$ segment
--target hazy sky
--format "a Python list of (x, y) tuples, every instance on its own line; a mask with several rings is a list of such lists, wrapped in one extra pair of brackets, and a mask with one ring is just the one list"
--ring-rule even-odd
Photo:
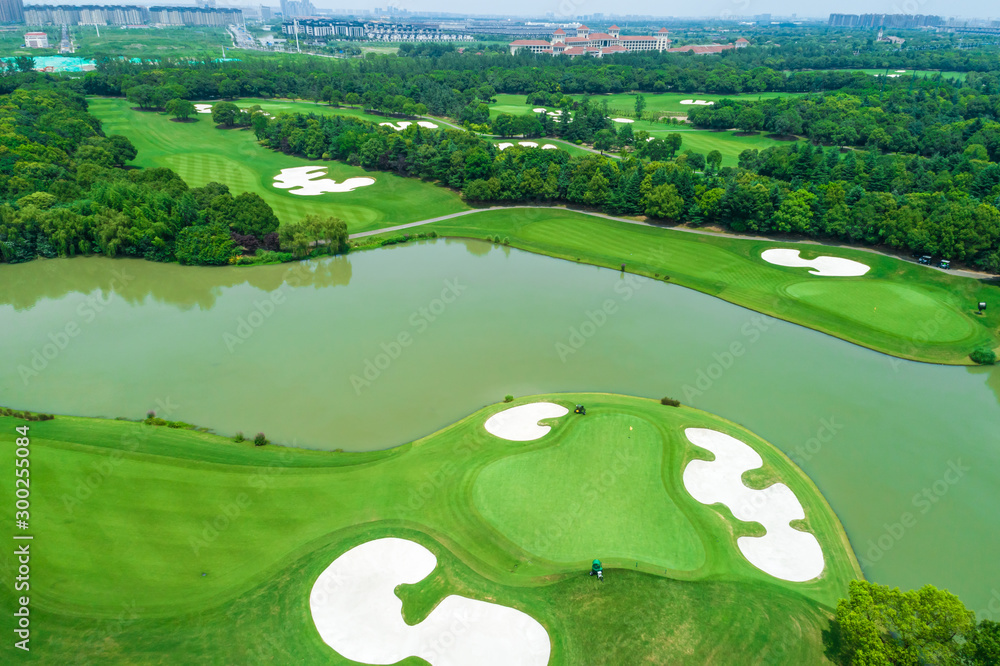
[(523, 14), (541, 16), (550, 11), (558, 18), (569, 20), (573, 17), (598, 13), (622, 15), (630, 13), (669, 16), (705, 16), (750, 15), (764, 13), (813, 17), (825, 17), (832, 13), (896, 13), (972, 17), (1000, 17), (1000, 8), (994, 0), (825, 0), (814, 1), (794, 0), (700, 0), (692, 2), (665, 2), (654, 0), (506, 0), (502, 2), (470, 2), (466, 0), (346, 0), (312, 0), (316, 6), (327, 8), (360, 8), (385, 7), (390, 4), (413, 11), (438, 11), (479, 14)]

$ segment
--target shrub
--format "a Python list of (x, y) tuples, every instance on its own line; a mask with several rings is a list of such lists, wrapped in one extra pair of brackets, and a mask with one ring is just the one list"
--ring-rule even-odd
[(268, 444), (268, 440), (263, 432), (258, 432), (254, 439), (254, 446), (263, 446)]
[(507, 394), (504, 399), (504, 402), (508, 403), (513, 401), (514, 398), (513, 395)]
[(996, 363), (997, 359), (996, 353), (991, 349), (985, 347), (974, 350), (970, 355), (972, 361), (980, 365), (992, 365)]
[(667, 397), (663, 397), (660, 401), (662, 405), (676, 407), (680, 406), (680, 402), (675, 399)]
[(234, 441), (238, 443), (245, 441), (245, 439), (244, 435), (242, 431), (238, 431), (234, 437)]
[(146, 419), (149, 420), (153, 419), (155, 416), (155, 411), (151, 410), (149, 411), (148, 411), (146, 415)]

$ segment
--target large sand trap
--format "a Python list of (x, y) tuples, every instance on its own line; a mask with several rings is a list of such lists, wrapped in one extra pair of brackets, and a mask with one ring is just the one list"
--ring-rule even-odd
[(538, 146), (539, 145), (535, 142), (527, 141), (522, 141), (518, 144), (525, 147), (537, 148)]
[(400, 538), (382, 538), (359, 545), (340, 556), (322, 572), (312, 588), (309, 601), (313, 621), (323, 641), (346, 659), (371, 664), (392, 664), (411, 656), (418, 656), (434, 666), (467, 666), (471, 664), (545, 666), (551, 650), (548, 634), (541, 624), (525, 613), (512, 608), (455, 595), (448, 596), (420, 623), (410, 626), (402, 618), (402, 600), (394, 594), (397, 585), (417, 583), (427, 577), (436, 567), (435, 555), (420, 544)]
[(349, 192), (357, 188), (371, 185), (376, 182), (374, 178), (360, 177), (348, 178), (340, 184), (330, 178), (316, 178), (327, 173), (327, 168), (322, 166), (306, 166), (283, 169), (275, 176), (273, 186), (280, 189), (288, 189), (291, 194), (310, 196), (319, 195), (324, 193)]
[(907, 71), (905, 70), (895, 70), (897, 74), (898, 73), (904, 73)]
[(612, 118), (613, 122), (630, 124), (636, 122), (632, 119), (624, 118)]
[(898, 78), (901, 76), (898, 74), (887, 74), (888, 78)]
[(426, 121), (417, 121), (418, 126), (425, 128), (434, 129), (439, 127), (438, 125), (432, 122)]
[(679, 103), (683, 105), (713, 105), (714, 103), (713, 101), (689, 99), (681, 100)]
[(397, 131), (401, 131), (413, 123), (410, 121), (399, 121), (398, 123), (386, 122), (379, 123), (380, 126), (387, 126)]
[(485, 424), (486, 430), (497, 437), (513, 441), (529, 441), (539, 439), (550, 431), (550, 426), (538, 426), (538, 420), (561, 417), (568, 413), (568, 409), (557, 404), (546, 402), (537, 402), (510, 408), (495, 414), (488, 419)]
[(502, 151), (514, 145), (513, 143), (508, 142), (505, 142), (497, 144), (498, 149)]
[(213, 104), (210, 104), (199, 103), (194, 105), (197, 114), (198, 113), (203, 114), (207, 114), (211, 113)]
[(863, 276), (870, 270), (869, 266), (855, 261), (837, 257), (827, 256), (821, 256), (811, 260), (800, 258), (800, 250), (786, 249), (770, 249), (763, 252), (761, 257), (769, 263), (789, 267), (808, 267), (814, 269), (809, 271), (812, 275), (823, 276)]
[(538, 108), (533, 108), (532, 111), (536, 113), (547, 113), (547, 109), (543, 107), (536, 107)]
[(542, 146), (543, 151), (544, 150), (548, 150), (557, 149), (557, 146), (552, 144), (546, 144)]
[(824, 568), (824, 559), (821, 547), (814, 535), (791, 528), (788, 522), (805, 518), (800, 502), (786, 485), (779, 483), (762, 490), (750, 489), (743, 484), (742, 475), (745, 471), (762, 467), (763, 461), (759, 454), (746, 444), (726, 434), (711, 429), (687, 428), (684, 433), (692, 443), (713, 453), (715, 461), (692, 460), (683, 471), (683, 482), (690, 495), (703, 504), (723, 503), (739, 521), (761, 523), (767, 532), (763, 537), (739, 537), (736, 545), (751, 564), (774, 577), (795, 582), (804, 582), (820, 576)]

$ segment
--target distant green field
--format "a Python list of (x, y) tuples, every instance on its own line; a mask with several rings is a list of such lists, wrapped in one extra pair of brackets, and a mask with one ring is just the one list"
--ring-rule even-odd
[[(90, 111), (102, 120), (105, 133), (126, 135), (139, 151), (135, 164), (142, 167), (167, 167), (173, 169), (192, 186), (201, 186), (212, 180), (228, 185), (234, 194), (247, 191), (256, 193), (269, 203), (282, 223), (294, 223), (309, 214), (334, 215), (344, 220), (352, 233), (424, 219), (468, 209), (457, 192), (412, 178), (404, 178), (385, 172), (374, 173), (336, 161), (310, 160), (269, 150), (259, 145), (249, 130), (217, 130), (209, 115), (197, 115), (198, 123), (173, 123), (166, 114), (133, 111), (127, 101), (119, 99), (91, 99)], [(309, 165), (325, 166), (329, 171), (326, 177), (341, 181), (350, 177), (374, 177), (375, 184), (348, 192), (301, 196), (273, 187), (273, 179), (282, 169)], [(292, 102), (265, 103), (277, 111), (279, 106), (289, 106)], [(247, 106), (259, 100), (243, 100), (242, 105)]]
[(209, 56), (221, 59), (223, 46), (227, 48), (227, 56), (234, 57), (228, 51), (232, 41), (224, 27), (214, 27), (124, 28), (112, 26), (101, 26), (99, 36), (95, 26), (74, 26), (69, 30), (77, 48), (76, 56), (92, 58), (103, 56), (153, 59)]
[(891, 76), (896, 75), (900, 78), (907, 78), (915, 75), (919, 78), (936, 78), (939, 73), (942, 74), (944, 79), (952, 79), (963, 82), (968, 74), (964, 72), (940, 72), (936, 70), (914, 70), (891, 67), (887, 69), (855, 69), (839, 70), (835, 69), (813, 70), (804, 70), (807, 71), (857, 71), (866, 73), (875, 76), (887, 74)]
[[(655, 137), (662, 137), (670, 133), (680, 133), (683, 140), (681, 151), (689, 150), (705, 154), (713, 150), (719, 150), (723, 157), (723, 166), (736, 166), (739, 154), (746, 149), (761, 149), (789, 143), (768, 138), (765, 134), (741, 136), (734, 132), (695, 129), (686, 124), (657, 123), (643, 120), (636, 120), (631, 123), (633, 131), (646, 131)], [(661, 111), (665, 114), (684, 114), (692, 105), (681, 105), (680, 101), (687, 99), (713, 101), (725, 98), (760, 99), (789, 96), (785, 93), (764, 93), (760, 95), (734, 96), (665, 93), (665, 94), (646, 94), (647, 110)], [(537, 107), (525, 104), (523, 95), (496, 95), (497, 102), (491, 106), (491, 117), (502, 113), (521, 115)], [(615, 117), (614, 108), (627, 110), (634, 109), (635, 94), (589, 96), (592, 102), (600, 103), (606, 99), (609, 103), (609, 116)], [(584, 96), (572, 96), (580, 100)], [(620, 129), (622, 122), (615, 127)]]
[[(646, 103), (646, 111), (660, 112), (664, 115), (685, 115), (693, 106), (681, 104), (682, 100), (697, 100), (716, 101), (723, 99), (753, 100), (792, 96), (797, 93), (776, 93), (772, 92), (748, 95), (718, 95), (699, 93), (643, 93)], [(569, 95), (575, 100), (589, 99), (594, 104), (608, 103), (609, 113), (619, 110), (634, 112), (636, 93), (623, 93), (621, 94), (595, 95)], [(503, 113), (519, 115), (531, 110), (535, 106), (526, 104), (526, 95), (495, 95), (497, 102), (491, 105), (491, 117)]]
[(713, 150), (718, 150), (723, 156), (722, 166), (737, 166), (739, 154), (744, 150), (755, 149), (761, 150), (778, 145), (789, 145), (794, 142), (772, 139), (762, 133), (742, 137), (737, 132), (689, 129), (683, 126), (675, 126), (637, 122), (633, 124), (634, 131), (642, 129), (650, 132), (653, 136), (661, 138), (670, 133), (679, 133), (682, 138), (681, 152), (689, 150), (699, 153), (706, 154)]

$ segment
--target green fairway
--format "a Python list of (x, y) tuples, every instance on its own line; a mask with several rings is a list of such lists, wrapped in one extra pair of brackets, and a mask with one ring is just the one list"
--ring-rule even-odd
[(723, 155), (722, 166), (737, 166), (739, 155), (742, 151), (750, 149), (763, 150), (767, 148), (784, 145), (789, 145), (794, 142), (773, 139), (762, 133), (743, 135), (737, 132), (693, 129), (685, 125), (670, 125), (649, 123), (645, 121), (638, 121), (633, 124), (633, 131), (646, 130), (654, 137), (662, 138), (671, 133), (679, 133), (682, 139), (681, 153), (689, 150), (706, 155), (713, 150), (717, 150)]
[[(227, 50), (233, 42), (225, 27), (204, 26), (192, 27), (181, 26), (163, 27), (141, 27), (124, 30), (109, 26), (78, 25), (70, 28), (70, 34), (76, 45), (76, 56), (90, 58), (108, 57), (115, 58), (122, 57), (158, 60), (166, 58), (188, 57), (193, 58), (222, 58), (224, 46)], [(227, 52), (226, 57), (239, 57), (238, 52)]]
[[(460, 594), (520, 608), (544, 624), (552, 641), (552, 664), (660, 662), (697, 664), (746, 660), (823, 663), (822, 632), (828, 628), (827, 613), (859, 571), (840, 523), (811, 481), (780, 452), (739, 426), (694, 409), (665, 407), (651, 400), (599, 394), (556, 395), (517, 400), (588, 404), (588, 416), (567, 415), (551, 421), (554, 429), (539, 440), (516, 444), (486, 433), (484, 420), (511, 404), (492, 405), (425, 439), (383, 452), (342, 454), (240, 444), (209, 434), (132, 422), (64, 417), (29, 424), (31, 444), (32, 621), (38, 630), (31, 647), (42, 663), (68, 663), (80, 654), (115, 661), (141, 653), (144, 663), (276, 661), (280, 663), (347, 663), (321, 642), (311, 621), (307, 597), (315, 578), (340, 552), (387, 534), (417, 540), (438, 555), (439, 569), (424, 582), (399, 589), (407, 618), (417, 622), (447, 594)], [(754, 568), (741, 556), (734, 539), (761, 529), (735, 520), (725, 507), (696, 503), (679, 482), (683, 466), (694, 457), (709, 457), (682, 436), (688, 426), (724, 430), (753, 446), (764, 458), (763, 476), (783, 481), (793, 490), (806, 510), (802, 528), (814, 533), (824, 549), (825, 570), (806, 584), (781, 581)], [(541, 558), (506, 536), (504, 529), (538, 519), (535, 530), (549, 531), (559, 518), (560, 494), (577, 488), (584, 510), (569, 524), (560, 525), (576, 548)], [(598, 470), (602, 475), (627, 446), (636, 459), (620, 467), (616, 483), (599, 480), (598, 507), (582, 487)], [(534, 493), (502, 492), (508, 472), (536, 462)], [(0, 458), (13, 470), (15, 418), (1, 417)], [(585, 575), (594, 556), (603, 559), (608, 578), (602, 585)], [(12, 503), (6, 503), (3, 524), (13, 525)], [(687, 571), (664, 570), (663, 557)], [(499, 531), (480, 511), (501, 519)], [(632, 445), (623, 428), (633, 426)]]
[[(704, 93), (642, 93), (646, 102), (645, 113), (655, 112), (665, 115), (686, 115), (688, 111), (698, 106), (682, 104), (684, 100), (700, 100), (716, 102), (722, 99), (730, 99), (738, 101), (755, 101), (765, 99), (794, 96), (799, 93), (771, 92), (760, 93), (721, 95)], [(615, 111), (634, 112), (637, 93), (620, 93), (618, 94), (590, 95), (570, 95), (577, 100), (588, 99), (592, 104), (599, 105), (607, 102), (611, 115), (615, 115)]]
[[(966, 79), (967, 73), (963, 72), (930, 70), (919, 70), (905, 69), (901, 67), (891, 67), (887, 69), (834, 69), (802, 70), (806, 72), (811, 71), (856, 71), (865, 73), (874, 76), (888, 75), (905, 81), (915, 75), (919, 79), (925, 78), (935, 80), (940, 73), (943, 80), (951, 79), (962, 82)], [(792, 72), (786, 72), (787, 75)]]
[[(696, 129), (685, 123), (675, 124), (645, 120), (635, 120), (631, 125), (633, 131), (646, 131), (655, 137), (662, 138), (671, 133), (679, 133), (682, 138), (681, 152), (688, 150), (704, 154), (718, 149), (723, 157), (722, 166), (737, 166), (739, 153), (747, 149), (762, 150), (769, 147), (789, 144), (789, 142), (772, 139), (762, 132), (744, 136), (737, 132)], [(701, 99), (713, 101), (725, 98), (750, 99), (761, 99), (788, 96), (792, 93), (763, 93), (759, 95), (730, 96), (691, 94), (664, 93), (660, 94), (644, 94), (647, 101), (646, 114), (652, 111), (661, 112), (665, 115), (685, 115), (692, 106), (679, 104), (682, 99)], [(504, 113), (519, 115), (530, 112), (533, 107), (524, 103), (526, 98), (522, 95), (496, 95), (497, 102), (491, 105), (491, 117)], [(635, 95), (631, 94), (589, 96), (590, 101), (599, 104), (608, 100), (610, 117), (616, 117), (616, 111), (627, 113), (634, 111)], [(580, 100), (586, 96), (571, 96)], [(615, 123), (616, 129), (620, 129), (621, 124)]]
[[(258, 145), (250, 130), (217, 130), (209, 115), (199, 114), (193, 123), (174, 123), (165, 114), (133, 111), (124, 99), (91, 99), (90, 112), (102, 120), (105, 132), (128, 136), (140, 153), (134, 164), (143, 167), (167, 167), (173, 169), (192, 186), (201, 186), (212, 181), (226, 183), (234, 194), (247, 191), (256, 193), (269, 203), (282, 223), (294, 223), (309, 214), (334, 215), (344, 220), (352, 232), (405, 223), (468, 209), (457, 192), (412, 178), (404, 178), (385, 172), (372, 173), (337, 161), (311, 161), (269, 150)], [(301, 196), (273, 187), (273, 179), (282, 169), (307, 165), (322, 165), (328, 169), (327, 177), (340, 181), (352, 177), (375, 177), (375, 184), (348, 192)], [(293, 106), (291, 102), (276, 102), (274, 108), (281, 106)]]
[[(997, 347), (1000, 322), (1000, 288), (983, 281), (960, 277), (871, 252), (835, 247), (798, 245), (804, 259), (822, 254), (847, 258), (866, 264), (872, 269), (862, 278), (815, 277), (805, 269), (774, 266), (759, 258), (764, 249), (789, 245), (778, 241), (733, 239), (720, 236), (677, 232), (596, 217), (563, 209), (520, 209), (507, 211), (489, 211), (435, 223), (429, 226), (442, 235), (482, 238), (498, 235), (513, 246), (561, 258), (616, 268), (624, 261), (628, 271), (652, 277), (669, 276), (669, 281), (884, 352), (908, 359), (939, 363), (969, 363), (968, 354), (980, 346)], [(988, 302), (987, 315), (975, 315), (976, 302)]]
[[(642, 93), (646, 102), (645, 113), (658, 112), (664, 115), (686, 115), (689, 110), (697, 107), (680, 103), (684, 100), (698, 100), (715, 101), (726, 99), (754, 101), (758, 100), (792, 96), (799, 93), (766, 92), (741, 95), (723, 95), (700, 93)], [(636, 93), (621, 93), (617, 94), (591, 95), (576, 94), (568, 96), (576, 100), (588, 99), (592, 104), (599, 105), (607, 101), (610, 115), (614, 116), (616, 111), (622, 111), (626, 113), (634, 113)], [(490, 105), (491, 117), (504, 113), (519, 115), (545, 105), (538, 106), (526, 104), (526, 95), (499, 94), (495, 96), (496, 102)]]

